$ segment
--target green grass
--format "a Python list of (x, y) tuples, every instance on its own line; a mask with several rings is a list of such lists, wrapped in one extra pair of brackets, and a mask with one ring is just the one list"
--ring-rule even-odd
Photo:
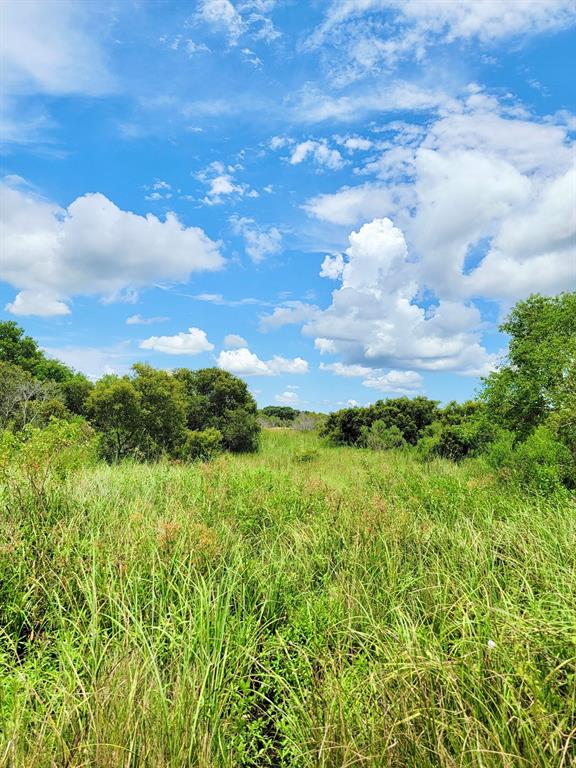
[(49, 475), (43, 484), (12, 469), (0, 485), (0, 765), (18, 768), (86, 767), (279, 766), (291, 768), (361, 766), (475, 766), (573, 766), (576, 756), (576, 506), (567, 496), (545, 499), (503, 485), (477, 462), (458, 465), (440, 461), (425, 465), (406, 455), (324, 447), (315, 436), (278, 430), (266, 432), (259, 455), (226, 456), (206, 465), (95, 465), (72, 470), (64, 480)]

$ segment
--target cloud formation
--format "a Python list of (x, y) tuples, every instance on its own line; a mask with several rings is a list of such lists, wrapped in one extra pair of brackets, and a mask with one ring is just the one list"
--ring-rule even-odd
[(123, 291), (152, 285), (159, 281), (186, 282), (193, 272), (218, 270), (224, 265), (218, 244), (209, 239), (201, 228), (183, 226), (175, 214), (169, 212), (163, 221), (152, 214), (142, 216), (122, 210), (102, 194), (86, 194), (76, 199), (65, 209), (40, 197), (29, 190), (2, 184), (0, 190), (3, 237), (3, 254), (0, 263), (0, 278), (21, 291), (7, 309), (18, 314), (58, 315), (67, 313), (67, 299), (78, 294), (88, 294), (111, 298), (120, 296)]
[(172, 336), (153, 336), (141, 341), (139, 345), (141, 349), (151, 350), (167, 354), (176, 355), (195, 355), (204, 352), (208, 352), (214, 350), (214, 345), (208, 341), (206, 332), (200, 329), (194, 327), (190, 327), (187, 332), (181, 332)]
[(308, 362), (302, 358), (298, 357), (291, 359), (277, 355), (267, 361), (263, 361), (246, 347), (236, 349), (224, 350), (218, 356), (218, 366), (236, 375), (245, 376), (273, 376), (281, 374), (304, 374), (308, 372), (309, 368)]

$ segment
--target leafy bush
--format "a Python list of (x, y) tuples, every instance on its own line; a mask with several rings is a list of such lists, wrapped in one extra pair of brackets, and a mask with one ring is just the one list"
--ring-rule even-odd
[(514, 443), (514, 436), (510, 433), (506, 433), (490, 447), (486, 454), (488, 462), (524, 487), (534, 489), (544, 493), (557, 492), (563, 486), (576, 487), (576, 474), (572, 456), (568, 448), (559, 440), (556, 432), (547, 424), (539, 426), (525, 441)]
[(195, 460), (208, 461), (216, 457), (222, 450), (222, 435), (220, 431), (214, 428), (209, 428), (203, 431), (193, 430), (188, 430), (182, 454), (185, 460)]
[(370, 428), (375, 421), (382, 421), (386, 428), (397, 427), (405, 441), (414, 446), (427, 428), (438, 416), (438, 403), (423, 396), (419, 396), (412, 399), (406, 397), (377, 401), (373, 406), (349, 408), (329, 414), (321, 433), (335, 444), (354, 445), (361, 445), (364, 433), (363, 428)]
[(234, 410), (228, 411), (220, 421), (223, 446), (228, 450), (235, 452), (252, 452), (258, 450), (260, 438), (260, 427), (258, 423), (256, 412), (242, 408), (239, 408)]
[(369, 427), (362, 427), (359, 443), (361, 446), (375, 450), (386, 450), (405, 447), (407, 443), (400, 429), (396, 426), (387, 427), (383, 420), (377, 420)]
[(477, 456), (483, 451), (497, 438), (500, 429), (488, 419), (483, 404), (476, 402), (470, 401), (462, 404), (454, 402), (448, 404), (439, 414), (440, 418), (427, 428), (418, 445), (419, 452), (424, 458), (441, 457), (456, 461), (473, 456)]

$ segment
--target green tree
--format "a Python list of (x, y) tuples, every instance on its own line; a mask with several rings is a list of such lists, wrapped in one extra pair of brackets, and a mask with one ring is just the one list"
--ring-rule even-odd
[(233, 451), (242, 451), (257, 450), (260, 430), (257, 420), (257, 406), (244, 381), (226, 371), (216, 368), (208, 368), (194, 371), (187, 369), (178, 369), (173, 377), (183, 384), (187, 399), (187, 425), (190, 430), (200, 431), (212, 428), (219, 430), (222, 434), (223, 448)]
[(187, 406), (186, 391), (181, 381), (167, 371), (158, 370), (146, 364), (137, 364), (132, 367), (136, 375), (133, 379), (133, 385), (140, 395), (142, 429), (146, 439), (146, 446), (142, 445), (143, 452), (151, 459), (165, 453), (173, 457), (177, 455), (186, 438)]
[(565, 403), (573, 397), (576, 365), (576, 291), (552, 297), (534, 295), (517, 303), (504, 323), (500, 326), (500, 330), (510, 335), (509, 349), (507, 357), (498, 370), (485, 379), (482, 397), (486, 404), (489, 416), (504, 427), (515, 432), (519, 439), (524, 439), (554, 411), (565, 409)]
[(81, 373), (76, 373), (61, 383), (59, 387), (64, 403), (69, 411), (75, 414), (86, 416), (87, 411), (87, 400), (95, 385)]
[(18, 366), (40, 380), (61, 382), (65, 381), (73, 376), (73, 372), (61, 362), (46, 357), (39, 347), (36, 341), (29, 336), (24, 335), (24, 330), (13, 321), (1, 321), (0, 326), (0, 361), (10, 363)]
[(128, 376), (121, 377), (108, 375), (98, 381), (88, 398), (87, 407), (91, 423), (101, 434), (101, 453), (108, 461), (117, 461), (128, 456), (138, 456), (143, 439), (143, 429), (142, 396)]

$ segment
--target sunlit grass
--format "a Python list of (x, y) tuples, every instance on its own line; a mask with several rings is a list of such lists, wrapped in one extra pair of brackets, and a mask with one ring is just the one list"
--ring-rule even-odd
[(576, 756), (576, 507), (565, 496), (545, 500), (504, 486), (477, 462), (460, 466), (440, 461), (425, 465), (404, 454), (325, 447), (314, 435), (275, 430), (265, 433), (262, 451), (257, 455), (225, 456), (207, 465), (102, 465), (73, 471), (64, 482), (53, 477), (41, 494), (7, 477), (1, 494), (0, 532), (0, 764), (20, 768), (100, 766), (288, 766), (292, 768), (356, 766), (571, 766)]

